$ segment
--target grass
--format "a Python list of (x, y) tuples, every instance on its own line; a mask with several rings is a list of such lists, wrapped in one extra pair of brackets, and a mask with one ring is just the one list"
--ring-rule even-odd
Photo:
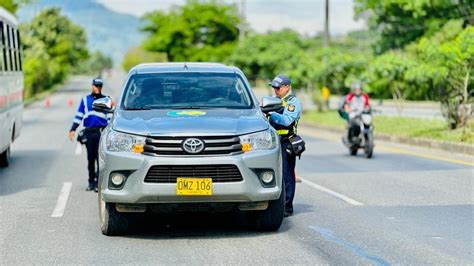
[[(424, 119), (407, 117), (389, 116), (384, 116), (380, 115), (374, 117), (375, 132), (383, 134), (402, 137), (421, 138), (458, 143), (470, 144), (474, 144), (474, 121), (472, 121), (466, 129), (449, 130), (447, 124), (444, 120), (436, 119)], [(335, 128), (344, 129), (346, 125), (345, 121), (341, 119), (336, 111), (318, 112), (312, 111), (304, 114), (301, 120), (304, 123), (310, 123)]]

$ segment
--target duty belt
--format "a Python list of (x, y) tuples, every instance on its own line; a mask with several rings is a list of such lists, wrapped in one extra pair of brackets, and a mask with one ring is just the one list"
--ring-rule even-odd
[(103, 127), (89, 127), (85, 128), (85, 131), (88, 132), (103, 132), (101, 131), (105, 128)]

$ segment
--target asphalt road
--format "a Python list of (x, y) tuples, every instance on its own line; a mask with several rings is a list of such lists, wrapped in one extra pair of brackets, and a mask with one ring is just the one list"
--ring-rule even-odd
[[(474, 264), (473, 245), (473, 200), (474, 159), (469, 157), (377, 142), (374, 158), (369, 160), (360, 156), (351, 158), (336, 136), (306, 128), (300, 130), (307, 141), (308, 150), (297, 164), (297, 172), (304, 182), (297, 184), (294, 216), (285, 219), (281, 229), (275, 233), (261, 233), (250, 231), (243, 223), (243, 218), (237, 214), (204, 214), (146, 217), (128, 236), (108, 237), (102, 235), (99, 228), (97, 194), (85, 191), (87, 180), (85, 151), (66, 138), (80, 97), (89, 90), (89, 79), (76, 78), (51, 98), (51, 107), (46, 108), (42, 101), (30, 106), (24, 112), (24, 126), (21, 136), (12, 148), (12, 163), (9, 168), (0, 170), (0, 265), (42, 264), (297, 264), (453, 264)], [(116, 96), (120, 86), (121, 78), (106, 81), (105, 92)], [(59, 198), (67, 199), (63, 215), (52, 217)], [(70, 195), (60, 193), (70, 186)], [(67, 106), (70, 99), (74, 101), (74, 107)]]

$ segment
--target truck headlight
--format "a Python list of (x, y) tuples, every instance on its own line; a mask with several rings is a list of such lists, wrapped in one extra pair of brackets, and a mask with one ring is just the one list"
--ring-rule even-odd
[(240, 141), (242, 145), (242, 149), (244, 152), (248, 152), (254, 150), (266, 150), (275, 148), (277, 144), (276, 135), (271, 129), (270, 129), (263, 131), (246, 135), (240, 136)]
[(108, 151), (121, 152), (131, 152), (142, 153), (145, 143), (145, 137), (138, 136), (125, 133), (118, 132), (113, 130), (109, 130), (106, 135), (106, 147)]

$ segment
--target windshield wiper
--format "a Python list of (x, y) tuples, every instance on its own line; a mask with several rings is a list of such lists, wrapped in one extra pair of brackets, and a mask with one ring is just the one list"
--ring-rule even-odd
[(128, 107), (130, 108), (125, 108), (125, 110), (151, 110), (150, 108), (146, 107)]
[(204, 107), (194, 106), (183, 106), (174, 108), (175, 109), (201, 109)]

